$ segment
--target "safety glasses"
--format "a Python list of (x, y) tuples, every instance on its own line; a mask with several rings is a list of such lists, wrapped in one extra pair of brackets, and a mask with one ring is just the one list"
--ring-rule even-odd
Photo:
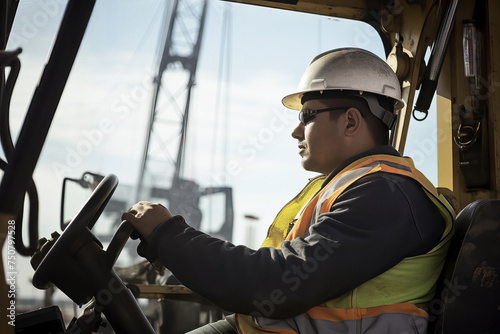
[(314, 119), (317, 114), (319, 113), (331, 111), (342, 110), (346, 110), (349, 108), (343, 107), (330, 107), (332, 108), (327, 108), (315, 110), (311, 109), (304, 109), (300, 111), (298, 116), (300, 121), (303, 125), (305, 125), (313, 119)]

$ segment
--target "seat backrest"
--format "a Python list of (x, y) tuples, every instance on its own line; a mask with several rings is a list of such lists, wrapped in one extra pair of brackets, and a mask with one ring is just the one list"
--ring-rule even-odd
[(500, 200), (479, 200), (470, 204), (461, 211), (457, 217), (455, 234), (452, 240), (442, 276), (439, 282), (435, 299), (429, 305), (430, 333), (443, 334), (472, 333), (476, 334), (489, 333), (500, 333)]

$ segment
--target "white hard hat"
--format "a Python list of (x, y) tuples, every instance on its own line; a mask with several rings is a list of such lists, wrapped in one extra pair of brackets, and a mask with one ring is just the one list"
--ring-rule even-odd
[(394, 121), (395, 116), (385, 110), (373, 98), (369, 98), (362, 93), (370, 93), (391, 98), (394, 102), (394, 110), (398, 110), (404, 107), (404, 103), (401, 99), (401, 87), (397, 76), (388, 64), (377, 56), (370, 52), (359, 48), (342, 48), (325, 52), (315, 57), (308, 66), (299, 84), (298, 92), (285, 96), (282, 100), (283, 105), (288, 108), (301, 111), (302, 105), (301, 100), (304, 94), (310, 92), (345, 91), (351, 95), (366, 99), (372, 113), (381, 119), (391, 128)]

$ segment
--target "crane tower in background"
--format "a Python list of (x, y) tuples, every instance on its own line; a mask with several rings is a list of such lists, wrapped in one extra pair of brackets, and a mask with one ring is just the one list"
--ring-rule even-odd
[[(164, 186), (167, 179), (175, 183), (175, 179), (179, 179), (182, 174), (186, 135), (192, 91), (194, 83), (207, 12), (207, 0), (173, 0), (166, 10), (160, 34), (157, 59), (157, 67), (153, 82), (154, 90), (152, 98), (149, 122), (139, 179), (138, 196), (142, 196), (145, 186), (152, 182), (156, 184), (160, 183)], [(169, 171), (173, 175), (168, 175)]]
[(232, 198), (232, 189), (228, 187), (220, 187), (200, 188), (195, 181), (183, 179), (183, 167), (192, 94), (208, 8), (208, 0), (172, 0), (166, 9), (160, 34), (157, 58), (157, 66), (153, 84), (154, 85), (148, 127), (137, 189), (137, 200), (152, 199), (166, 200), (172, 213), (183, 215), (193, 227), (200, 228), (202, 217), (199, 201), (201, 197), (219, 194), (224, 195), (224, 214), (222, 227), (216, 231), (206, 231), (229, 240), (232, 236), (233, 219)]

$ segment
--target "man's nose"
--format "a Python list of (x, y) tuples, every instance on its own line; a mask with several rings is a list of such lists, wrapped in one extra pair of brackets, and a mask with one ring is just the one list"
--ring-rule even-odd
[(297, 126), (294, 129), (291, 134), (291, 136), (295, 139), (299, 140), (303, 140), (304, 138), (304, 126), (303, 124), (299, 122)]

